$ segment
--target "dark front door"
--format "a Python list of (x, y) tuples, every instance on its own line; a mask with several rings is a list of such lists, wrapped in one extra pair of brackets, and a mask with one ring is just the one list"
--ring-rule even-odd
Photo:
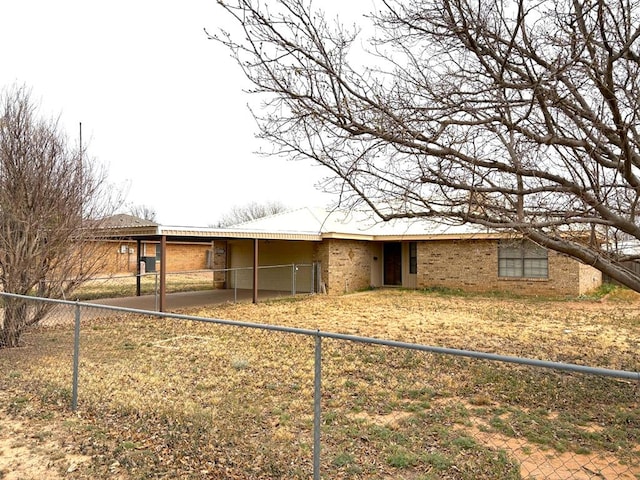
[(393, 285), (402, 286), (402, 271), (401, 267), (402, 253), (401, 243), (396, 242), (394, 243), (384, 243), (384, 277), (383, 281), (384, 285)]

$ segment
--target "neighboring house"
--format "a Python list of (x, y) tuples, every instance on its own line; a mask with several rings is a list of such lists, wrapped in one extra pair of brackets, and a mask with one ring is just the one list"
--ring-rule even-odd
[[(137, 273), (141, 263), (145, 273), (159, 271), (161, 254), (160, 239), (158, 233), (162, 228), (159, 224), (126, 214), (117, 214), (101, 222), (101, 240), (105, 245), (103, 273), (108, 274)], [(176, 239), (167, 245), (167, 271), (171, 272), (199, 270), (208, 268), (207, 259), (212, 246), (210, 241), (203, 242), (201, 238), (197, 238), (196, 242), (184, 237)]]
[[(119, 245), (118, 252), (124, 252), (126, 248), (146, 249), (146, 255), (154, 255), (161, 241), (166, 242), (166, 272), (209, 267), (221, 270), (216, 277), (219, 287), (253, 288), (252, 275), (237, 276), (230, 274), (226, 269), (252, 268), (256, 257), (258, 266), (291, 265), (316, 265), (315, 273), (300, 279), (297, 291), (312, 290), (335, 294), (382, 286), (416, 288), (444, 287), (478, 292), (501, 291), (537, 295), (578, 295), (597, 288), (603, 280), (599, 271), (563, 254), (547, 250), (513, 235), (492, 231), (473, 225), (450, 225), (422, 220), (374, 221), (371, 215), (355, 211), (328, 212), (323, 209), (302, 208), (222, 229), (173, 227), (148, 224), (114, 227), (111, 233), (118, 237), (110, 239)], [(257, 275), (259, 289), (288, 290), (291, 276), (290, 269), (261, 269)]]

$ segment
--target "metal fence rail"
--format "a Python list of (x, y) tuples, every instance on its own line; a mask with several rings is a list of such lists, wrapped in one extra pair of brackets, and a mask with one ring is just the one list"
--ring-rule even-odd
[[(234, 418), (236, 423), (257, 426), (243, 438), (227, 440), (229, 448), (243, 448), (246, 455), (254, 455), (260, 475), (287, 478), (325, 477), (369, 478), (413, 478), (639, 478), (638, 452), (640, 435), (640, 414), (636, 411), (640, 372), (585, 366), (304, 329), (2, 294), (3, 301), (47, 302), (55, 306), (51, 315), (61, 320), (59, 342), (73, 340), (73, 367), (67, 380), (71, 407), (124, 412), (135, 410), (164, 418), (181, 418), (188, 410), (187, 434), (201, 437), (213, 428), (220, 439), (235, 433), (223, 418)], [(129, 340), (120, 343), (105, 329), (113, 328), (116, 314), (140, 320), (132, 321)], [(141, 393), (129, 398), (112, 398), (115, 381), (134, 384)], [(180, 374), (163, 370), (169, 356), (177, 356)], [(262, 447), (286, 452), (268, 463)], [(163, 401), (163, 413), (151, 413), (149, 407)], [(83, 379), (103, 379), (83, 385)], [(132, 363), (120, 363), (124, 357), (133, 358)], [(183, 325), (192, 325), (186, 334)]]

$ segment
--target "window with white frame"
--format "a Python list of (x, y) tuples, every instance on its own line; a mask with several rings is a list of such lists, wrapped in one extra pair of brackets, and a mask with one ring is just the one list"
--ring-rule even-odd
[(498, 246), (498, 277), (515, 278), (548, 278), (548, 250), (528, 240), (501, 240)]

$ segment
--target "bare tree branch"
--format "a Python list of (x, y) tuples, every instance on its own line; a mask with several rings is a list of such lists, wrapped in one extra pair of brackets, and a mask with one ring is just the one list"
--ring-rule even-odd
[(329, 168), (335, 176), (333, 187), (347, 203), (365, 202), (384, 220), (405, 217), (432, 217), (451, 222), (470, 222), (519, 233), (548, 248), (570, 255), (597, 268), (633, 289), (640, 291), (640, 278), (619, 262), (625, 257), (615, 247), (623, 240), (639, 241), (638, 204), (640, 200), (640, 136), (637, 125), (640, 106), (640, 5), (634, 2), (588, 1), (571, 0), (530, 2), (446, 0), (383, 0), (369, 17), (376, 31), (372, 38), (360, 41), (358, 31), (330, 21), (306, 0), (283, 0), (268, 7), (255, 0), (236, 0), (232, 3), (220, 3), (242, 30), (241, 36), (223, 32), (211, 37), (226, 45), (264, 102), (257, 116), (261, 137), (273, 143), (277, 153), (311, 159)]
[(146, 220), (153, 222), (156, 222), (157, 213), (153, 207), (144, 204), (138, 205), (130, 204), (128, 208), (129, 213), (133, 216)]
[(242, 205), (236, 205), (231, 207), (229, 211), (222, 216), (215, 225), (215, 227), (228, 227), (283, 212), (288, 208), (281, 203), (276, 201), (270, 201), (261, 203), (257, 202), (252, 202)]
[[(99, 219), (113, 212), (105, 182), (105, 173), (97, 169), (82, 151), (70, 148), (55, 122), (39, 119), (35, 105), (31, 102), (30, 93), (25, 87), (13, 87), (0, 93), (0, 288), (6, 292), (21, 294), (34, 294), (50, 298), (64, 298), (101, 267), (103, 259), (98, 244), (94, 241)], [(4, 315), (0, 322), (0, 348), (17, 346), (22, 332), (42, 319), (53, 304), (43, 304), (29, 309), (23, 300), (5, 299)]]

